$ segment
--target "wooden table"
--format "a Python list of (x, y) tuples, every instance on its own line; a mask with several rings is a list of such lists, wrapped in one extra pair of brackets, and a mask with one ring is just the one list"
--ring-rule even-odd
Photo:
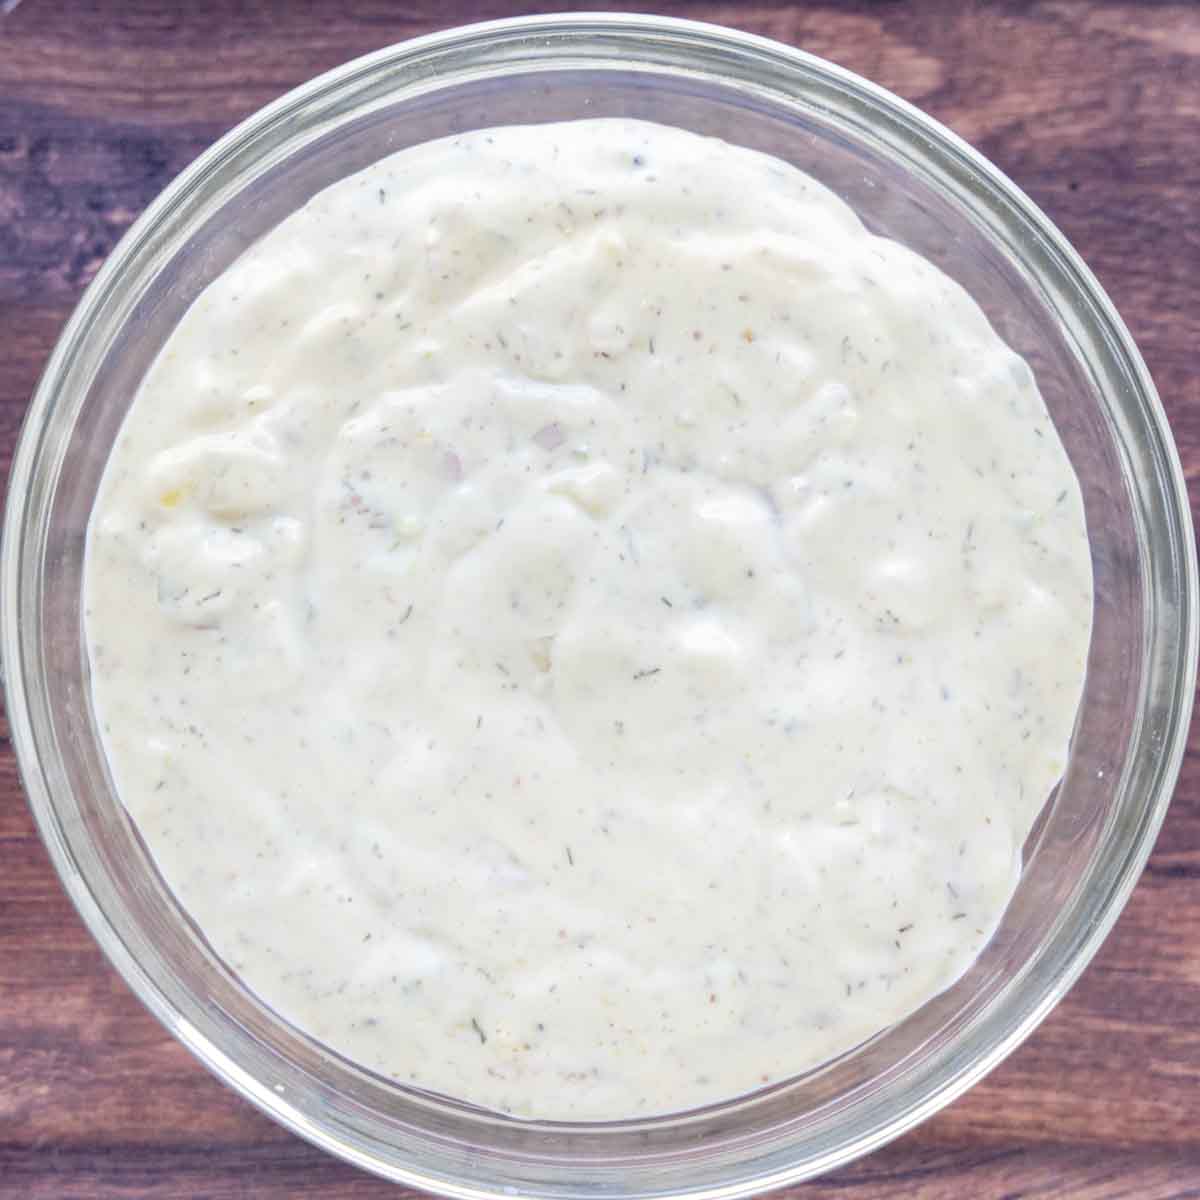
[[(1200, 471), (1200, 6), (1106, 2), (723, 4), (669, 0), (662, 11), (736, 26), (812, 50), (894, 89), (968, 138), (1032, 194), (1091, 263), (1132, 329), (1161, 390), (1191, 479)], [(378, 0), (181, 3), (176, 0), (0, 0), (0, 89), (0, 454), (7, 463), (37, 374), (81, 290), (135, 215), (200, 150), (245, 115), (299, 82), (356, 54), (451, 23), (507, 15), (515, 10), (493, 2), (392, 4)], [(366, 1197), (400, 1193), (311, 1149), (225, 1090), (158, 1026), (109, 967), (69, 905), (34, 832), (6, 738), (0, 744), (0, 1195), (7, 1198)], [(795, 1189), (803, 1197), (1200, 1197), (1200, 760), (1196, 738), (1151, 865), (1113, 936), (1069, 997), (1022, 1048), (971, 1093), (915, 1132), (824, 1182)]]

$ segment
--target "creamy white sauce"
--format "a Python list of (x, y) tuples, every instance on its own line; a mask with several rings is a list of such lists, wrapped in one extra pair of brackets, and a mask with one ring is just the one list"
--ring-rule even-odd
[(810, 1069), (910, 1013), (964, 972), (993, 932), (1018, 879), (1022, 842), (1062, 771), (1081, 689), (1091, 621), (1090, 563), (1079, 487), (1026, 364), (1004, 345), (963, 290), (915, 253), (873, 235), (823, 186), (776, 159), (652, 124), (608, 120), (479, 132), (406, 150), (323, 192), (243, 255), (190, 308), (144, 382), (118, 438), (90, 526), (85, 597), (95, 703), (117, 789), (168, 883), (219, 953), (278, 1012), (329, 1046), (387, 1076), (515, 1114), (571, 1119), (630, 1117), (713, 1102)]

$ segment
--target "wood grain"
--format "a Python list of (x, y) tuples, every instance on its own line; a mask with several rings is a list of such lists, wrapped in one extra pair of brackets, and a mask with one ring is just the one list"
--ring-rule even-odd
[[(1189, 480), (1200, 468), (1200, 5), (1099, 2), (718, 4), (670, 0), (659, 11), (730, 24), (804, 47), (872, 77), (948, 123), (1006, 170), (1048, 211), (1099, 275), (1141, 345), (1169, 411)], [(489, 0), (454, 5), (373, 0), (177, 3), (173, 0), (25, 0), (0, 23), (0, 454), (7, 465), (27, 400), (52, 343), (80, 292), (131, 220), (204, 146), (249, 112), (307, 77), (367, 50), (448, 24), (526, 11)], [(1200, 741), (1194, 734), (1180, 786), (1151, 864), (1114, 934), (1072, 994), (1017, 1053), (966, 1097), (901, 1141), (822, 1182), (796, 1189), (797, 1198), (963, 1197), (1182, 1198), (1200, 1193)], [(400, 1194), (305, 1146), (219, 1086), (145, 1013), (92, 944), (56, 880), (24, 805), (5, 729), (0, 728), (0, 1197), (362, 1197)]]

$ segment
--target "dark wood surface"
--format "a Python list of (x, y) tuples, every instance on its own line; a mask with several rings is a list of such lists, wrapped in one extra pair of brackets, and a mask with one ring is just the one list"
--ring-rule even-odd
[[(727, 4), (664, 0), (660, 11), (734, 25), (804, 47), (867, 75), (920, 105), (980, 147), (1048, 211), (1096, 271), (1136, 336), (1167, 405), (1190, 480), (1200, 473), (1200, 5), (1098, 2)], [(250, 111), (321, 70), (373, 48), (448, 24), (520, 11), (488, 0), (402, 4), (362, 0), (185, 3), (181, 0), (0, 0), (0, 85), (0, 467), (6, 469), (25, 406), (50, 347), (81, 290), (132, 219), (202, 148)], [(1029, 1041), (981, 1085), (917, 1131), (825, 1181), (795, 1189), (797, 1197), (1129, 1197), (1145, 1200), (1200, 1193), (1200, 747), (1195, 736), (1178, 792), (1150, 866), (1117, 929), (1075, 990)], [(102, 958), (66, 899), (32, 828), (6, 737), (0, 743), (0, 1195), (6, 1198), (365, 1197), (401, 1194), (304, 1145), (218, 1085), (148, 1015)]]

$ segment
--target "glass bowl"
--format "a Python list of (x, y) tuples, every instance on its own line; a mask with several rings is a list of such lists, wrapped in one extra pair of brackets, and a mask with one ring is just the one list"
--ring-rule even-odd
[[(742, 1196), (819, 1174), (879, 1146), (946, 1104), (1004, 1058), (1049, 1013), (1100, 945), (1139, 875), (1164, 815), (1184, 749), (1196, 672), (1197, 571), (1184, 481), (1161, 406), (1131, 338), (1092, 275), (1041, 212), (996, 169), (940, 125), (879, 88), (807, 54), (728, 29), (642, 16), (575, 15), (491, 22), (419, 39), (372, 54), (316, 79), (251, 117), (204, 154), (154, 202), (109, 258), (61, 336), (30, 408), (11, 474), (0, 581), (7, 696), (14, 745), (33, 812), (63, 882), (101, 947), (149, 1009), (220, 1078), (300, 1136), (381, 1176), (456, 1197)], [(644, 118), (719, 136), (788, 159), (844, 196), (873, 230), (900, 240), (939, 264), (978, 300), (1002, 336), (1029, 361), (1082, 484), (1094, 560), (1095, 625), (1086, 686), (1067, 773), (1025, 847), (1025, 875), (992, 943), (957, 985), (850, 1054), (805, 1077), (700, 1111), (636, 1122), (573, 1124), (517, 1121), (389, 1083), (334, 1055), (275, 1016), (217, 959), (158, 877), (114, 793), (96, 733), (81, 628), (81, 572), (86, 524), (110, 446), (142, 375), (187, 305), (247, 245), (327, 184), (409, 144), (479, 126), (615, 115)]]

